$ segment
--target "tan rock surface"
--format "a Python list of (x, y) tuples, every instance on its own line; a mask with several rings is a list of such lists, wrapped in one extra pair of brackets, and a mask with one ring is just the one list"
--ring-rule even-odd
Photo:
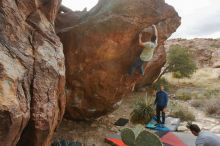
[(53, 24), (60, 4), (60, 0), (46, 1), (48, 0), (17, 0), (13, 1), (9, 0), (2, 0), (0, 3), (0, 83), (0, 146), (49, 146), (53, 134), (55, 129), (62, 118), (65, 106), (64, 88), (65, 82), (65, 73), (63, 49), (61, 42), (55, 33)]

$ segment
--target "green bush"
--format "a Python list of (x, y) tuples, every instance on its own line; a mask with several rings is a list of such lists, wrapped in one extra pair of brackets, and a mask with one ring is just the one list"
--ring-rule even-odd
[(163, 85), (166, 91), (169, 91), (171, 87), (171, 86), (168, 81), (164, 78), (160, 78), (157, 82), (153, 84), (153, 88), (157, 90), (159, 90), (161, 83)]
[(168, 71), (166, 72), (172, 72), (174, 76), (174, 77), (179, 78), (190, 77), (196, 70), (197, 69), (195, 61), (194, 62), (193, 58), (188, 49), (182, 46), (178, 45), (172, 45), (169, 50), (168, 52), (167, 61), (168, 66), (167, 69)]
[(180, 71), (175, 71), (177, 72), (173, 72), (172, 75), (174, 78), (182, 78), (182, 73), (181, 75)]

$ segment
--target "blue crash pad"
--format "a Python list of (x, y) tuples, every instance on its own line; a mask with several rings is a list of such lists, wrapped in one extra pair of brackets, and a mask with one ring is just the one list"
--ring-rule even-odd
[(157, 125), (156, 119), (157, 119), (155, 115), (150, 122), (146, 124), (146, 128), (147, 128), (159, 131), (163, 131), (167, 132), (172, 131), (177, 131), (177, 129), (180, 123), (180, 119), (179, 118), (167, 117), (166, 119), (166, 123), (164, 125), (158, 124)]

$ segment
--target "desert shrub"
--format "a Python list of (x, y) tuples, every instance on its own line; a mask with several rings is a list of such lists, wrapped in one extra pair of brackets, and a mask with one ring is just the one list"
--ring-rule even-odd
[(218, 107), (214, 105), (206, 105), (206, 106), (205, 110), (207, 115), (212, 115), (217, 113), (218, 109)]
[(171, 108), (171, 116), (178, 118), (180, 118), (181, 121), (195, 121), (195, 116), (192, 111), (191, 111), (186, 107), (181, 105), (176, 102), (172, 102), (171, 105), (172, 103)]
[(197, 69), (195, 61), (194, 61), (192, 56), (189, 51), (185, 47), (178, 45), (172, 45), (169, 50), (168, 52), (167, 61), (168, 66), (167, 69), (168, 71), (166, 72), (172, 72), (174, 76), (174, 77), (179, 78), (190, 77), (196, 70)]
[(176, 111), (174, 111), (172, 115), (175, 117), (180, 118), (181, 121), (195, 121), (195, 116), (191, 111), (183, 109), (179, 109)]
[(211, 46), (210, 44), (210, 48), (220, 48), (220, 45), (216, 44), (212, 44)]
[(192, 97), (195, 99), (201, 100), (206, 98), (203, 93), (198, 93)]
[(154, 115), (155, 113), (154, 114), (153, 104), (150, 102), (146, 102), (143, 98), (139, 98), (135, 104), (135, 106), (133, 110), (130, 115), (131, 116), (130, 119), (132, 123), (137, 124), (144, 124), (150, 122), (150, 121)]
[(171, 87), (171, 83), (170, 85), (169, 82), (164, 78), (160, 78), (158, 81), (153, 84), (153, 88), (157, 90), (159, 89), (161, 84), (163, 85), (165, 90), (168, 91), (169, 91)]
[(177, 99), (185, 101), (191, 100), (192, 98), (190, 94), (186, 93), (182, 93), (182, 94), (176, 96), (177, 98)]
[(220, 99), (218, 98), (214, 98), (210, 99), (204, 102), (206, 103), (205, 106), (205, 111), (207, 115), (215, 115), (220, 114), (220, 105), (219, 107), (220, 103)]
[(194, 99), (191, 103), (192, 106), (198, 108), (198, 107), (202, 107), (204, 105), (204, 101), (197, 99), (195, 101)]
[(190, 78), (191, 76), (197, 69), (195, 60), (193, 58), (192, 52), (188, 51), (190, 50), (185, 47), (180, 45), (171, 45), (167, 54), (167, 61), (159, 76), (157, 79), (158, 80), (166, 73), (172, 73), (175, 78)]
[(196, 99), (191, 102), (191, 105), (194, 107), (202, 109), (208, 116), (218, 116), (220, 113), (220, 99), (218, 98), (211, 98), (209, 99)]
[(203, 95), (206, 97), (210, 97), (208, 98), (213, 97), (214, 97), (214, 98), (220, 95), (220, 90), (214, 89), (207, 89), (206, 93)]
[(175, 71), (177, 72), (173, 72), (172, 75), (174, 78), (181, 78), (182, 77), (182, 73), (181, 75), (180, 71)]
[(192, 94), (191, 92), (191, 97), (194, 99), (198, 99), (200, 95), (199, 94), (198, 92), (193, 92)]

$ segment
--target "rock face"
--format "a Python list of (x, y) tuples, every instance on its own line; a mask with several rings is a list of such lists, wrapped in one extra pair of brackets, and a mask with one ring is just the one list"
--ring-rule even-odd
[(220, 68), (220, 39), (204, 39), (200, 38), (200, 39), (197, 38), (195, 39), (188, 40), (184, 39), (176, 39), (170, 40), (166, 42), (166, 47), (168, 50), (170, 46), (173, 45), (180, 45), (185, 47), (191, 51), (197, 63), (198, 67), (211, 67)]
[(65, 72), (63, 48), (61, 43), (54, 30), (54, 21), (60, 4), (60, 0), (55, 0), (51, 1), (47, 0), (1, 0), (0, 3), (0, 83), (0, 146), (49, 146), (53, 134), (55, 129), (62, 118), (64, 112), (65, 106), (64, 85), (65, 87)]
[[(137, 82), (136, 87), (140, 87), (147, 83), (150, 83), (156, 78), (165, 62), (165, 50), (162, 43), (175, 31), (180, 24), (180, 18), (173, 8), (165, 3), (164, 0), (100, 0), (96, 7), (87, 13), (74, 15), (74, 12), (61, 13), (57, 19), (57, 32), (64, 46), (65, 62), (67, 71), (66, 72), (67, 82), (66, 86), (67, 102), (66, 114), (68, 118), (75, 119), (91, 119), (96, 118), (106, 113), (111, 111), (121, 103), (122, 97), (131, 92), (132, 82)], [(159, 32), (159, 45), (155, 52), (154, 58), (147, 64), (144, 78), (139, 75), (128, 76), (127, 73), (130, 66), (139, 55), (141, 51), (138, 45), (138, 34), (143, 28), (153, 25), (151, 24), (156, 24)], [(71, 14), (73, 19), (71, 19), (72, 23), (62, 23), (62, 19), (64, 21), (71, 18)], [(145, 37), (149, 39), (149, 34)]]

